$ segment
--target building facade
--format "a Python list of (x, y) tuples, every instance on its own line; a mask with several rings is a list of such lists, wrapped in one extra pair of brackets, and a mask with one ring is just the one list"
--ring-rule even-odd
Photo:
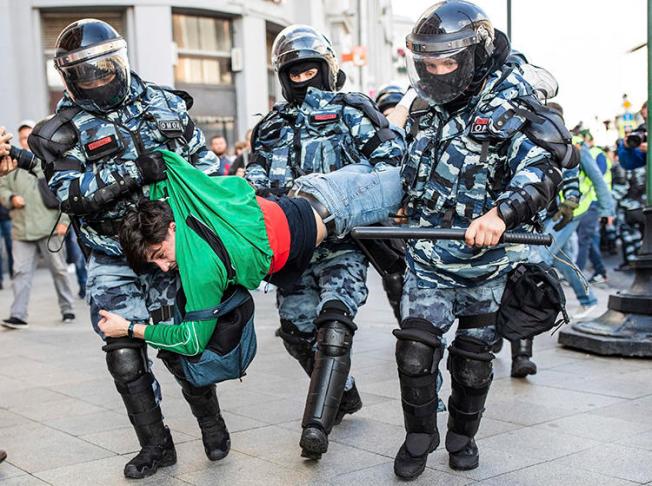
[(217, 134), (224, 134), (232, 146), (280, 97), (280, 90), (271, 65), (270, 53), (274, 38), (283, 27), (295, 23), (309, 24), (327, 34), (333, 42), (338, 55), (351, 59), (351, 52), (366, 52), (366, 63), (363, 55), (341, 63), (349, 79), (344, 89), (373, 93), (377, 86), (392, 79), (392, 17), (391, 0), (93, 0), (0, 0), (0, 47), (8, 67), (0, 80), (0, 97), (4, 100), (0, 123), (13, 131), (21, 119), (40, 119), (52, 112), (62, 93), (62, 84), (52, 62), (57, 35), (64, 27), (77, 19), (89, 17), (101, 19), (113, 25), (128, 41), (131, 66), (143, 79), (189, 91), (196, 100), (191, 113), (208, 138)]

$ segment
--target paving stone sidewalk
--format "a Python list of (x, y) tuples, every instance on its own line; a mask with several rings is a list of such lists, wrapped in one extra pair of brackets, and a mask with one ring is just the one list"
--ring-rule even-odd
[[(273, 293), (256, 292), (259, 354), (243, 381), (220, 384), (217, 391), (232, 438), (231, 454), (224, 460), (212, 464), (204, 455), (199, 429), (173, 378), (157, 360), (153, 368), (163, 388), (163, 410), (177, 446), (179, 463), (140, 483), (162, 485), (304, 485), (355, 485), (398, 484), (392, 469), (393, 457), (404, 437), (398, 382), (394, 359), (393, 317), (377, 276), (370, 276), (370, 298), (357, 319), (359, 327), (354, 344), (353, 371), (364, 400), (364, 408), (334, 428), (329, 451), (319, 463), (301, 459), (299, 446), (300, 424), (308, 380), (274, 333), (277, 323)], [(443, 448), (431, 455), (425, 473), (411, 484), (446, 485), (603, 485), (652, 484), (652, 360), (601, 358), (559, 348), (555, 336), (542, 336), (535, 341), (535, 356), (540, 373), (524, 381), (509, 378), (509, 346), (505, 347), (494, 362), (495, 376), (478, 438), (482, 464), (475, 471), (457, 472), (449, 469)], [(7, 450), (9, 457), (0, 467), (0, 485), (102, 485), (137, 484), (122, 477), (122, 467), (139, 447), (106, 368), (100, 340), (91, 332), (85, 302), (76, 303), (77, 323), (61, 324), (49, 274), (39, 269), (33, 290), (28, 329), (20, 331), (0, 329), (0, 448)], [(8, 317), (11, 290), (0, 291), (0, 318)], [(608, 289), (596, 289), (605, 306)], [(450, 391), (450, 382), (445, 374), (444, 399)], [(440, 429), (445, 431), (446, 413), (440, 415)], [(630, 281), (623, 277), (616, 284), (624, 288)], [(577, 303), (571, 298), (571, 312)]]

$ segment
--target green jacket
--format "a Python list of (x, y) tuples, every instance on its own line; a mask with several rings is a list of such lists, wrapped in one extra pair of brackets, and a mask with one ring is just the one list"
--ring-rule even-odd
[[(22, 241), (35, 241), (49, 236), (57, 220), (60, 211), (53, 209), (48, 209), (43, 202), (38, 186), (38, 177), (43, 177), (42, 170), (38, 167), (34, 169), (35, 175), (25, 170), (20, 169), (0, 178), (0, 203), (10, 210), (12, 225), (12, 235), (14, 239)], [(25, 206), (19, 209), (13, 208), (10, 200), (13, 195), (21, 196), (25, 201)], [(59, 222), (65, 225), (69, 225), (69, 218), (64, 214)]]
[[(258, 205), (254, 190), (243, 178), (232, 176), (212, 178), (192, 166), (174, 152), (162, 151), (167, 165), (167, 179), (153, 185), (150, 191), (150, 199), (160, 199), (166, 197), (173, 211), (176, 225), (175, 246), (176, 256), (181, 282), (187, 301), (184, 311), (189, 312), (215, 307), (220, 303), (225, 290), (229, 285), (238, 284), (250, 289), (255, 289), (269, 272), (272, 256), (262, 211)], [(214, 331), (217, 319), (197, 322), (191, 321), (175, 325), (163, 325), (149, 326), (145, 333), (145, 340), (156, 348), (169, 350), (183, 355), (196, 355), (204, 350)]]

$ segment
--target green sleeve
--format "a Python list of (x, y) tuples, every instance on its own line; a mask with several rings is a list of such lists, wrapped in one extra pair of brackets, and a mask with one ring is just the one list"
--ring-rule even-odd
[(206, 347), (214, 331), (217, 320), (209, 321), (193, 321), (183, 322), (177, 325), (167, 325), (163, 324), (155, 325), (151, 325), (146, 328), (144, 336), (147, 343), (158, 349), (168, 350), (179, 354), (192, 356), (202, 353)]

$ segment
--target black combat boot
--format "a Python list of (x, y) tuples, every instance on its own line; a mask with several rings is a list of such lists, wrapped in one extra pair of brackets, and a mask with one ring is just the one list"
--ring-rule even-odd
[(202, 434), (202, 439), (206, 456), (212, 461), (216, 461), (222, 459), (227, 456), (230, 450), (230, 436), (220, 411), (215, 386), (198, 388), (193, 386), (195, 394), (188, 393), (187, 387), (183, 386), (183, 393), (184, 397), (189, 404), (193, 414), (197, 418)]
[(153, 426), (135, 427), (138, 438), (142, 448), (140, 452), (131, 460), (125, 465), (124, 472), (125, 477), (133, 479), (141, 479), (152, 475), (157, 471), (159, 467), (165, 467), (174, 465), (177, 461), (177, 457), (175, 447), (169, 430), (167, 426), (163, 426), (163, 434), (161, 438), (159, 424), (154, 424)]
[(362, 401), (354, 381), (352, 387), (348, 390), (344, 390), (342, 397), (334, 423), (336, 425), (340, 424), (345, 414), (353, 414), (362, 408)]
[(522, 340), (511, 341), (512, 357), (511, 377), (523, 378), (529, 375), (533, 375), (537, 373), (537, 365), (530, 359), (532, 356), (532, 351), (533, 339), (520, 339)]

